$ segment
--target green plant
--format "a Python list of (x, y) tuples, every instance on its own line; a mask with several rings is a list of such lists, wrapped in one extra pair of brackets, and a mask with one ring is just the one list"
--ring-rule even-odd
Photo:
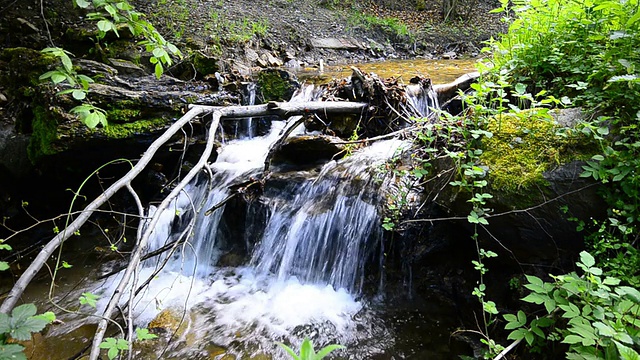
[(348, 22), (353, 26), (360, 26), (366, 29), (378, 28), (390, 34), (399, 39), (406, 39), (413, 40), (414, 36), (415, 36), (401, 20), (393, 17), (379, 17), (361, 12), (362, 11), (354, 10), (349, 14)]
[(344, 346), (335, 344), (327, 346), (323, 348), (317, 353), (315, 351), (312, 343), (307, 337), (302, 342), (299, 355), (292, 349), (286, 345), (282, 343), (277, 343), (295, 360), (321, 360), (327, 356), (332, 351), (345, 348)]
[(505, 314), (504, 318), (507, 322), (505, 329), (512, 330), (508, 338), (517, 341), (525, 340), (529, 346), (540, 345), (537, 343), (558, 342), (568, 345), (568, 350), (566, 355), (568, 359), (638, 359), (640, 347), (640, 292), (632, 287), (620, 285), (620, 280), (614, 277), (603, 276), (603, 270), (596, 266), (595, 258), (587, 252), (581, 252), (577, 265), (583, 272), (582, 277), (574, 272), (565, 275), (551, 276), (554, 282), (545, 282), (536, 276), (526, 276), (528, 283), (524, 286), (532, 292), (521, 300), (532, 304), (543, 305), (546, 315), (529, 318), (521, 309), (515, 314)]
[[(4, 239), (0, 239), (0, 250), (4, 250), (11, 251), (12, 249), (12, 247), (10, 245), (6, 244), (4, 244)], [(10, 267), (7, 261), (0, 261), (0, 271), (4, 271), (9, 269)]]
[(23, 351), (25, 346), (15, 343), (8, 342), (10, 339), (20, 341), (31, 340), (32, 334), (43, 330), (45, 326), (55, 320), (55, 315), (49, 311), (40, 315), (36, 315), (37, 311), (35, 304), (23, 304), (13, 309), (11, 315), (0, 313), (0, 359), (10, 359), (25, 360), (27, 359)]
[[(98, 30), (97, 40), (103, 39), (107, 32), (112, 31), (119, 37), (119, 25), (125, 25), (134, 36), (139, 36), (144, 39), (138, 43), (146, 47), (146, 51), (151, 52), (150, 62), (155, 65), (155, 75), (159, 79), (164, 71), (164, 67), (172, 64), (171, 56), (182, 56), (177, 47), (164, 39), (150, 23), (142, 19), (142, 14), (138, 12), (125, 0), (94, 0), (90, 2), (85, 0), (74, 0), (76, 5), (84, 9), (90, 9), (96, 11), (87, 14), (87, 18), (96, 22), (96, 26)], [(69, 51), (56, 47), (42, 49), (43, 53), (57, 57), (62, 65), (41, 75), (39, 80), (48, 80), (54, 85), (66, 84), (69, 88), (59, 91), (57, 95), (71, 94), (74, 99), (84, 103), (71, 109), (70, 112), (77, 115), (81, 121), (89, 128), (94, 128), (100, 124), (104, 127), (108, 126), (106, 111), (95, 106), (88, 101), (87, 96), (90, 91), (89, 85), (94, 82), (92, 78), (82, 74), (78, 74), (74, 68)]]
[[(130, 342), (126, 340), (121, 338), (117, 338), (109, 337), (110, 338), (105, 338), (99, 347), (102, 349), (106, 349), (108, 358), (111, 360), (119, 356), (123, 352), (129, 350)], [(145, 328), (136, 328), (135, 341), (141, 341), (154, 339), (158, 337), (157, 335), (149, 333), (149, 330)]]

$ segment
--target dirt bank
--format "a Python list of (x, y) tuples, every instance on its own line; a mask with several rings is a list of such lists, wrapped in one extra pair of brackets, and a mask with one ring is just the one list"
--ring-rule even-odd
[[(264, 1), (242, 0), (131, 0), (132, 4), (147, 16), (159, 29), (163, 35), (177, 44), (189, 54), (197, 51), (219, 60), (223, 71), (227, 67), (318, 66), (321, 60), (328, 64), (396, 58), (424, 57), (428, 58), (470, 56), (477, 55), (483, 42), (503, 29), (498, 16), (487, 12), (499, 4), (494, 0), (473, 1), (473, 7), (463, 4), (458, 10), (459, 16), (443, 23), (440, 0), (414, 0), (357, 2), (350, 0), (274, 0)], [(89, 37), (82, 41), (82, 28), (96, 25), (84, 22), (84, 11), (73, 7), (73, 0), (0, 0), (0, 47), (26, 46), (38, 49), (53, 45), (64, 47), (76, 52), (76, 56), (94, 56), (88, 50), (96, 47)], [(102, 46), (109, 45), (109, 39)]]

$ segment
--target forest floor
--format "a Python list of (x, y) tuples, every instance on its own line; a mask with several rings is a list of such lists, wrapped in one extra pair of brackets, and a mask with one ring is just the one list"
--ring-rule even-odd
[[(163, 35), (188, 53), (197, 51), (220, 60), (231, 68), (279, 65), (270, 55), (281, 60), (283, 64), (292, 59), (302, 66), (317, 66), (321, 59), (325, 64), (348, 63), (399, 58), (451, 58), (478, 55), (485, 41), (506, 29), (500, 20), (501, 14), (488, 13), (499, 5), (497, 0), (471, 0), (460, 2), (457, 14), (445, 22), (441, 12), (441, 0), (383, 0), (359, 2), (352, 0), (159, 0), (131, 0), (132, 4), (155, 24)], [(82, 11), (72, 6), (74, 0), (0, 0), (0, 48), (20, 46), (42, 48), (53, 45), (74, 48), (77, 37), (70, 36), (74, 29), (96, 25), (85, 23)], [(335, 39), (341, 41), (344, 46), (336, 45)]]

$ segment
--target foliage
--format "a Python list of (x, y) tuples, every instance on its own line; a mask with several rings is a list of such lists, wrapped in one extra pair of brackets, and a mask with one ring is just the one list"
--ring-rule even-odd
[(205, 31), (209, 32), (213, 35), (213, 39), (219, 47), (224, 43), (246, 43), (255, 36), (265, 36), (269, 27), (269, 22), (266, 18), (256, 21), (252, 21), (247, 18), (232, 20), (228, 19), (215, 10), (211, 10), (209, 16), (210, 20), (205, 26)]
[(354, 10), (349, 14), (348, 22), (353, 26), (360, 26), (366, 29), (378, 28), (389, 33), (399, 39), (406, 39), (413, 40), (414, 35), (402, 21), (393, 17), (379, 17), (367, 14), (360, 11)]
[[(119, 338), (108, 337), (103, 340), (99, 347), (102, 349), (106, 349), (108, 358), (111, 360), (115, 358), (125, 351), (129, 350), (130, 342), (125, 339)], [(157, 338), (157, 335), (149, 333), (149, 330), (145, 328), (136, 328), (136, 340), (138, 341), (151, 340)]]
[(512, 330), (508, 338), (514, 340), (525, 340), (529, 346), (540, 345), (549, 342), (558, 342), (568, 345), (567, 359), (638, 359), (640, 347), (640, 292), (635, 288), (620, 285), (620, 279), (603, 275), (603, 270), (595, 266), (595, 258), (587, 252), (582, 252), (577, 266), (583, 271), (582, 277), (574, 272), (564, 275), (552, 276), (554, 283), (546, 282), (535, 276), (527, 276), (528, 283), (524, 286), (532, 292), (521, 300), (543, 306), (547, 315), (542, 317), (534, 316), (529, 319), (522, 309), (515, 314), (505, 314), (504, 318), (507, 322), (505, 329)]
[(181, 53), (177, 47), (164, 39), (151, 23), (143, 19), (143, 14), (135, 10), (134, 7), (125, 0), (92, 0), (91, 2), (84, 0), (75, 0), (75, 4), (84, 9), (95, 10), (87, 15), (87, 19), (97, 21), (96, 25), (98, 29), (98, 40), (103, 39), (107, 32), (112, 31), (119, 37), (119, 25), (125, 25), (133, 36), (144, 38), (139, 44), (145, 46), (146, 51), (152, 54), (150, 58), (150, 62), (155, 65), (155, 74), (158, 78), (164, 73), (164, 67), (172, 65), (171, 55), (181, 57)]
[[(97, 40), (102, 40), (108, 32), (112, 32), (119, 37), (120, 26), (125, 26), (134, 36), (144, 38), (137, 44), (145, 46), (146, 51), (151, 53), (150, 62), (155, 65), (154, 72), (158, 79), (162, 75), (166, 66), (172, 65), (171, 56), (182, 56), (178, 48), (167, 40), (156, 30), (152, 24), (143, 19), (143, 14), (139, 13), (125, 0), (74, 0), (78, 7), (95, 11), (87, 14), (87, 18), (96, 22), (96, 26), (98, 30)], [(74, 99), (84, 103), (74, 108), (69, 112), (77, 115), (86, 126), (92, 129), (99, 125), (106, 127), (108, 124), (105, 110), (99, 108), (89, 102), (86, 95), (90, 92), (89, 85), (95, 81), (86, 75), (78, 74), (73, 65), (69, 52), (59, 47), (44, 48), (41, 52), (57, 57), (62, 65), (41, 75), (39, 80), (48, 80), (54, 85), (65, 84), (68, 88), (58, 92), (57, 95), (71, 94)]]
[[(637, 0), (622, 1), (608, 0), (582, 0), (569, 3), (559, 0), (516, 1), (517, 6), (512, 9), (516, 15), (506, 35), (498, 42), (493, 42), (494, 58), (497, 68), (508, 70), (515, 81), (529, 84), (532, 92), (547, 90), (554, 94), (562, 94), (571, 97), (576, 105), (618, 113), (623, 116), (635, 116), (635, 112), (627, 105), (638, 99), (638, 89), (631, 86), (623, 79), (637, 79), (636, 70), (640, 64), (640, 54), (636, 51), (640, 46), (640, 13)], [(509, 1), (502, 0), (503, 7), (496, 11), (507, 11)]]
[(40, 315), (36, 315), (37, 310), (35, 304), (24, 304), (13, 308), (11, 315), (0, 313), (0, 359), (27, 359), (23, 352), (24, 348), (21, 344), (9, 343), (9, 340), (25, 341), (31, 339), (31, 334), (43, 330), (45, 326), (55, 320), (55, 314), (48, 312)]
[(321, 360), (334, 350), (343, 349), (344, 346), (335, 344), (327, 346), (323, 348), (317, 353), (315, 351), (312, 342), (307, 338), (305, 338), (302, 343), (300, 349), (300, 353), (298, 354), (292, 349), (286, 345), (282, 343), (277, 343), (295, 360)]
[(107, 354), (109, 359), (111, 360), (117, 357), (120, 352), (128, 350), (129, 346), (129, 342), (124, 339), (118, 339), (109, 337), (104, 339), (100, 346), (101, 349), (107, 349)]
[[(4, 250), (11, 251), (12, 249), (12, 247), (10, 245), (6, 244), (4, 244), (4, 239), (0, 239), (0, 250)], [(0, 261), (0, 271), (4, 271), (9, 269), (9, 264), (5, 261)]]
[(495, 66), (489, 73), (494, 77), (502, 76), (508, 83), (523, 83), (531, 93), (543, 91), (556, 98), (567, 97), (573, 105), (579, 106), (592, 113), (595, 120), (582, 124), (581, 130), (598, 144), (599, 153), (592, 156), (584, 167), (583, 177), (589, 177), (604, 184), (602, 194), (608, 205), (606, 220), (580, 220), (580, 228), (588, 231), (586, 240), (603, 270), (629, 284), (640, 285), (640, 254), (637, 247), (640, 217), (638, 202), (640, 183), (636, 169), (640, 167), (638, 152), (640, 145), (640, 85), (638, 81), (640, 64), (640, 3), (636, 0), (623, 1), (603, 0), (581, 0), (567, 3), (559, 0), (516, 1), (511, 9), (509, 1), (501, 0), (502, 7), (496, 11), (514, 15), (508, 33), (499, 40), (491, 43)]

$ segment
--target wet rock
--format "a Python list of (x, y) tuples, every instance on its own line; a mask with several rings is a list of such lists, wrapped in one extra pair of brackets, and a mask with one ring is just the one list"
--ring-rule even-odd
[(250, 48), (246, 48), (245, 50), (245, 54), (246, 58), (249, 63), (254, 63), (258, 61), (259, 57), (258, 53), (254, 50)]
[(346, 50), (356, 50), (361, 48), (361, 46), (351, 39), (339, 38), (315, 38), (310, 40), (311, 44), (314, 48), (321, 49)]
[(336, 143), (342, 140), (341, 139), (329, 136), (296, 136), (288, 139), (279, 149), (274, 155), (272, 161), (272, 165), (284, 165), (286, 164), (298, 166), (311, 166), (328, 161), (340, 156), (344, 150), (344, 145)]
[(578, 124), (578, 122), (584, 120), (586, 115), (581, 108), (569, 108), (567, 109), (555, 109), (549, 112), (551, 115), (558, 124), (559, 125), (565, 127), (573, 127)]
[(298, 60), (294, 59), (290, 59), (292, 60), (288, 60), (285, 64), (284, 62), (284, 67), (291, 69), (296, 70), (300, 68), (300, 64)]
[(451, 52), (447, 52), (443, 54), (442, 53), (442, 58), (445, 59), (456, 59), (458, 55), (457, 54), (455, 51), (449, 51)]
[(7, 97), (2, 93), (0, 93), (0, 106), (1, 106), (7, 103), (8, 101)]
[(179, 328), (183, 326), (185, 322), (182, 318), (182, 315), (176, 311), (171, 309), (164, 309), (150, 322), (148, 328), (152, 333), (159, 334), (169, 334), (177, 332)]
[(122, 59), (109, 58), (109, 62), (114, 68), (118, 70), (118, 72), (123, 74), (135, 76), (145, 76), (146, 72), (144, 69), (130, 61)]
[(283, 64), (282, 60), (276, 57), (271, 53), (267, 53), (267, 61), (269, 65), (275, 67), (279, 67), (283, 65)]
[(217, 266), (222, 267), (235, 267), (240, 266), (244, 263), (245, 259), (242, 255), (235, 253), (231, 252), (221, 256), (218, 262)]

